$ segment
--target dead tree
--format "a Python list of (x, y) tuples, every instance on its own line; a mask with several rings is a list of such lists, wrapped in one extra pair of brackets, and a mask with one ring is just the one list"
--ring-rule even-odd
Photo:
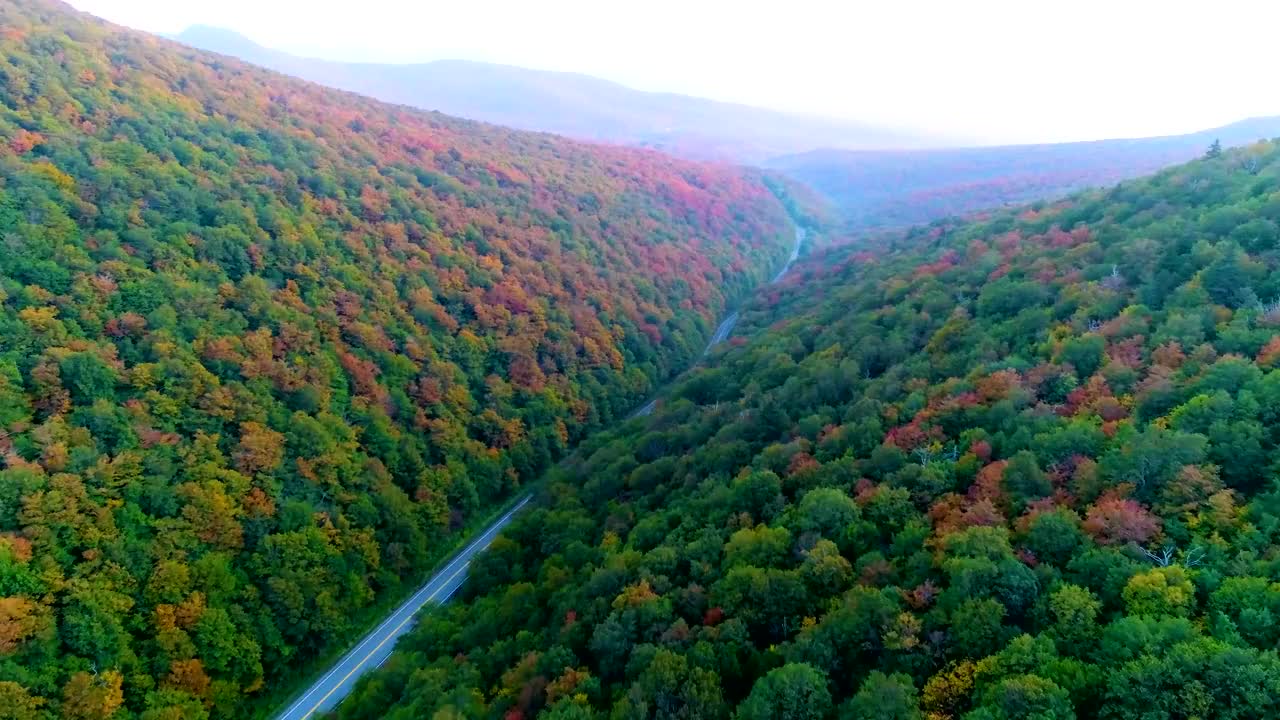
[(1167, 545), (1155, 551), (1138, 546), (1133, 544), (1150, 560), (1158, 567), (1168, 567), (1174, 564), (1179, 564), (1188, 568), (1195, 567), (1203, 562), (1205, 552), (1203, 548), (1196, 546), (1182, 554), (1181, 562), (1177, 561), (1178, 551), (1175, 545)]

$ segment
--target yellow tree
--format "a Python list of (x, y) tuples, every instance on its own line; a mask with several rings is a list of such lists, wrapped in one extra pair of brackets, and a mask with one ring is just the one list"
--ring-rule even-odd
[(114, 670), (98, 673), (79, 672), (73, 675), (63, 689), (62, 717), (72, 720), (104, 720), (113, 716), (123, 703), (122, 675)]

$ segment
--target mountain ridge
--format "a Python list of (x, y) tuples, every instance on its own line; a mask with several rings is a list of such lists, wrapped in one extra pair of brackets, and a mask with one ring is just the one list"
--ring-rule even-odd
[(700, 159), (714, 159), (758, 163), (770, 157), (813, 147), (813, 138), (844, 147), (915, 147), (939, 143), (924, 137), (854, 122), (775, 110), (676, 93), (640, 91), (616, 82), (577, 72), (535, 70), (512, 65), (466, 60), (444, 60), (402, 64), (337, 61), (302, 57), (265, 47), (234, 31), (212, 26), (198, 25), (165, 37), (196, 47), (233, 56), (307, 79), (380, 99), (525, 129), (545, 131), (590, 140), (650, 147)]
[(649, 147), (685, 156), (742, 162), (777, 170), (816, 189), (833, 203), (850, 229), (879, 231), (1026, 202), (1052, 199), (1086, 187), (1108, 185), (1195, 158), (1217, 137), (1228, 147), (1280, 134), (1280, 118), (1250, 118), (1217, 128), (1174, 135), (1052, 143), (959, 145), (883, 132), (855, 140), (863, 131), (832, 121), (667, 93), (645, 93), (581, 73), (546, 72), (505, 65), (449, 60), (409, 65), (350, 63), (307, 59), (272, 50), (229, 30), (198, 25), (174, 37), (189, 44), (211, 48), (341, 88), (415, 106), (434, 107), (433, 98), (444, 100), (443, 110), (500, 124), (598, 141)]
[(768, 160), (764, 165), (797, 179), (831, 200), (853, 229), (900, 227), (1027, 202), (1052, 199), (1088, 187), (1105, 186), (1153, 172), (1201, 156), (1215, 140), (1226, 148), (1280, 136), (1280, 116), (1247, 118), (1224, 126), (1177, 135), (1057, 143), (909, 150), (868, 150), (818, 149)]

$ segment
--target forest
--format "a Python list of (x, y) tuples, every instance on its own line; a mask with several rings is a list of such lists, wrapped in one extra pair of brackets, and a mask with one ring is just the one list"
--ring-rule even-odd
[(681, 161), (648, 151), (584, 144), (397, 107), (309, 84), (98, 21), (51, 0), (0, 1), (0, 718), (155, 719), (245, 718), (360, 630), (361, 613), (408, 590), (456, 541), (588, 435), (625, 415), (700, 353), (719, 315), (782, 265), (794, 236), (778, 183), (753, 170)]
[(432, 718), (883, 720), (1258, 718), (1280, 716), (1280, 317), (1280, 144), (1262, 142), (1239, 150), (1210, 149), (1203, 158), (1144, 179), (969, 221), (933, 223), (874, 246), (856, 242), (812, 256), (747, 306), (736, 337), (680, 381), (657, 413), (593, 435), (550, 473), (536, 503), (474, 564), (463, 602), (431, 610), (383, 669), (365, 679), (337, 714), (344, 720)]

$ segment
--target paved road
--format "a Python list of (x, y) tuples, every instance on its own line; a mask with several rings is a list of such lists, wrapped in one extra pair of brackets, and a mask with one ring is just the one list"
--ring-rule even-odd
[(729, 335), (732, 331), (739, 317), (739, 312), (735, 310), (722, 321), (705, 348), (703, 352), (704, 357), (710, 352), (712, 348), (727, 339)]
[(531, 496), (526, 496), (517, 505), (487, 528), (481, 535), (456, 556), (383, 622), (365, 637), (319, 680), (305, 691), (288, 709), (276, 716), (278, 720), (305, 720), (332, 710), (349, 694), (361, 676), (382, 664), (393, 652), (397, 639), (410, 630), (417, 612), (431, 602), (445, 603), (464, 582), (471, 560), (488, 546), (519, 511), (531, 501)]
[(807, 235), (806, 229), (796, 225), (795, 232), (795, 243), (792, 253), (783, 267), (770, 283), (773, 284), (781, 281), (797, 259), (803, 243)]
[[(704, 357), (718, 344), (728, 339), (739, 318), (739, 312), (735, 310), (723, 319), (702, 353)], [(771, 284), (781, 281), (797, 259), (807, 234), (806, 229), (797, 225), (795, 229), (795, 243), (791, 255), (776, 276), (771, 280)], [(659, 399), (656, 397), (631, 414), (628, 419), (653, 414)]]
[(659, 399), (655, 397), (643, 406), (631, 414), (628, 419), (637, 417), (650, 415), (656, 407), (658, 400)]

